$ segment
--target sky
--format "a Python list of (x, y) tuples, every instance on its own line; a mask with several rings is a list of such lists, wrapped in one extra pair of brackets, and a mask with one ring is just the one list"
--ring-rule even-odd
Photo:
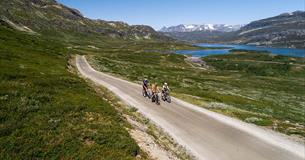
[(275, 16), (285, 12), (292, 12), (298, 10), (305, 11), (305, 0), (58, 0), (58, 2), (81, 11), (84, 16), (89, 18), (106, 20), (123, 21), (132, 24), (140, 24), (149, 25), (158, 30), (164, 26), (169, 26), (181, 24), (201, 24), (205, 23), (218, 24), (246, 24), (252, 21)]

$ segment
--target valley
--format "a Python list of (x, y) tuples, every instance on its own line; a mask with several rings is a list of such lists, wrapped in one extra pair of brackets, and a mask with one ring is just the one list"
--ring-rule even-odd
[[(263, 51), (254, 51), (226, 48), (229, 53), (193, 57), (176, 51), (186, 51), (197, 52), (202, 50), (225, 49), (221, 47), (195, 46), (193, 42), (216, 42), (304, 48), (304, 12), (295, 12), (253, 22), (247, 25), (185, 25), (165, 28), (160, 32), (147, 25), (136, 25), (118, 21), (94, 19), (88, 18), (76, 9), (68, 7), (55, 0), (2, 0), (0, 4), (0, 153), (0, 159), (100, 159), (111, 160), (116, 159), (141, 160), (163, 158), (151, 156), (161, 152), (165, 159), (195, 159), (194, 154), (204, 160), (205, 153), (211, 158), (232, 159), (245, 159), (249, 153), (252, 159), (258, 157), (266, 158), (274, 157), (295, 159), (303, 145), (305, 136), (305, 90), (305, 59), (301, 56), (274, 55)], [(170, 85), (173, 102), (167, 106), (163, 103), (159, 106), (143, 100), (139, 86), (146, 77), (152, 83), (162, 84), (166, 82)], [(103, 79), (106, 74), (110, 76), (108, 83), (116, 85), (117, 90), (92, 80), (89, 75), (93, 72), (99, 72), (93, 75)], [(118, 90), (141, 104), (132, 106), (116, 96)], [(279, 143), (297, 144), (298, 150), (289, 149), (281, 152), (283, 148)], [(274, 141), (274, 137), (262, 136), (256, 133), (273, 133), (279, 137), (280, 141)], [(163, 130), (172, 127), (177, 129), (173, 137)], [(220, 122), (210, 115), (230, 120), (227, 122)], [(263, 155), (265, 149), (256, 147), (254, 141), (269, 151), (267, 155)], [(80, 56), (85, 56), (89, 64), (82, 63)], [(217, 146), (225, 150), (224, 154), (218, 154)], [(88, 70), (88, 64), (97, 71)], [(192, 151), (184, 148), (190, 144)], [(87, 70), (82, 72), (80, 63)], [(134, 125), (141, 122), (141, 127)], [(197, 138), (191, 138), (193, 133)], [(239, 149), (245, 152), (237, 153)], [(126, 84), (133, 84), (134, 88)], [(151, 112), (155, 114), (144, 115)], [(200, 143), (200, 147), (195, 147)], [(182, 28), (183, 32), (178, 31)], [(233, 121), (230, 125), (226, 124)]]

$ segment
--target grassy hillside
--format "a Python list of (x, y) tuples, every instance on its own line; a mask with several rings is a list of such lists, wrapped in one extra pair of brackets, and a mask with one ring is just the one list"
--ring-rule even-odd
[(151, 82), (157, 82), (160, 84), (166, 81), (170, 84), (175, 96), (179, 97), (198, 105), (214, 111), (238, 118), (242, 120), (271, 128), (287, 134), (295, 134), (305, 136), (305, 132), (304, 127), (305, 123), (304, 114), (305, 114), (304, 97), (305, 92), (303, 88), (305, 83), (304, 78), (305, 72), (304, 59), (279, 56), (275, 56), (259, 53), (247, 53), (243, 51), (236, 51), (232, 54), (220, 56), (211, 56), (203, 59), (212, 68), (207, 70), (197, 68), (185, 61), (185, 56), (170, 53), (156, 45), (154, 50), (162, 50), (157, 52), (142, 50), (134, 46), (127, 48), (116, 48), (109, 50), (98, 50), (82, 49), (82, 53), (87, 53), (96, 54), (90, 59), (91, 63), (97, 69), (104, 72), (108, 72), (139, 83), (145, 77), (149, 78)]
[(139, 148), (135, 142), (129, 135), (125, 128), (128, 126), (121, 118), (112, 106), (103, 100), (81, 79), (76, 75), (68, 72), (67, 68), (68, 52), (65, 46), (56, 40), (46, 39), (40, 36), (33, 36), (11, 30), (6, 28), (0, 27), (0, 76), (1, 80), (0, 87), (0, 159), (108, 159), (134, 159), (139, 152)]

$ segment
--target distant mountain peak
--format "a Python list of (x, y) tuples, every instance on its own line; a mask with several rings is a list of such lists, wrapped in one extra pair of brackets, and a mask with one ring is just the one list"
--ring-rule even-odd
[(179, 24), (181, 25), (166, 27), (164, 27), (159, 31), (164, 32), (186, 32), (203, 31), (213, 31), (226, 32), (230, 32), (239, 30), (243, 25), (237, 25), (219, 24)]

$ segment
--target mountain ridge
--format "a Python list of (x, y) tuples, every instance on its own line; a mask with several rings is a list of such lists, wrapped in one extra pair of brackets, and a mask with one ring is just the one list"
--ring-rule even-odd
[[(174, 40), (171, 38), (166, 36), (162, 33), (155, 31), (152, 27), (144, 25), (129, 25), (123, 22), (112, 21), (98, 20), (100, 19), (95, 20), (84, 17), (81, 12), (76, 9), (71, 8), (64, 5), (60, 3), (55, 0), (43, 0), (15, 1), (4, 0), (0, 2), (1, 7), (0, 10), (0, 14), (2, 25), (4, 24), (11, 27), (13, 23), (15, 26), (22, 26), (28, 28), (33, 31), (42, 34), (50, 32), (55, 32), (61, 35), (65, 35), (66, 32), (72, 32), (76, 34), (90, 34), (94, 36), (98, 35), (99, 36), (116, 39), (135, 40), (158, 40), (165, 41)], [(6, 23), (10, 21), (11, 23)]]

